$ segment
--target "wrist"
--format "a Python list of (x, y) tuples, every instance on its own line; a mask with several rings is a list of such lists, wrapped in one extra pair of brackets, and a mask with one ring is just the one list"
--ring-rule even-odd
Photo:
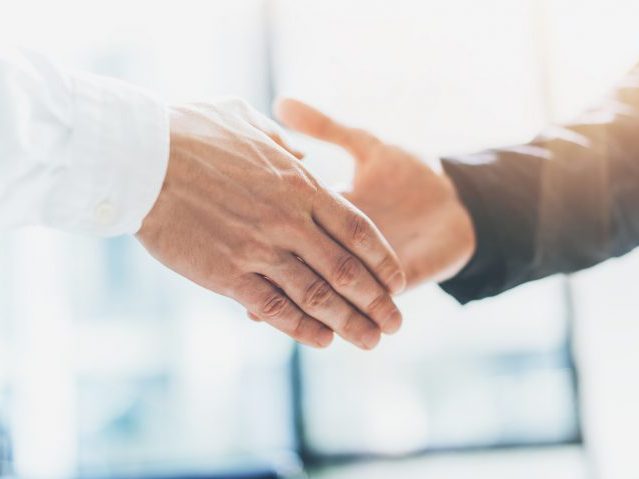
[(443, 170), (440, 175), (442, 181), (450, 191), (450, 204), (448, 208), (449, 212), (450, 224), (452, 246), (456, 254), (454, 260), (450, 262), (450, 266), (442, 275), (442, 281), (452, 278), (455, 276), (467, 266), (475, 254), (477, 247), (477, 241), (475, 229), (470, 212), (463, 203), (458, 193), (457, 188), (454, 182)]

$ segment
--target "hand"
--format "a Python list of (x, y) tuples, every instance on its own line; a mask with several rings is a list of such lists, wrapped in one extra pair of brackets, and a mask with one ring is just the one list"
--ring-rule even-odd
[(416, 157), (398, 147), (386, 144), (366, 131), (343, 126), (308, 105), (292, 99), (284, 99), (276, 104), (276, 114), (284, 125), (313, 137), (336, 144), (346, 149), (356, 159), (356, 171), (352, 190), (345, 193), (345, 197), (370, 217), (380, 229), (397, 253), (406, 274), (408, 286), (427, 280), (443, 281), (453, 276), (470, 260), (475, 248), (475, 235), (469, 215), (458, 199), (452, 182), (443, 174), (436, 173)]
[(209, 105), (190, 105), (171, 109), (171, 141), (168, 172), (160, 195), (137, 236), (150, 253), (173, 270), (212, 291), (232, 297), (244, 305), (255, 319), (264, 321), (301, 342), (318, 347), (328, 346), (335, 332), (362, 348), (370, 349), (379, 342), (381, 332), (392, 333), (400, 327), (401, 316), (388, 293), (401, 290), (406, 282), (396, 256), (373, 223), (341, 197), (328, 191), (306, 171), (277, 133), (275, 125), (242, 102), (233, 101)]

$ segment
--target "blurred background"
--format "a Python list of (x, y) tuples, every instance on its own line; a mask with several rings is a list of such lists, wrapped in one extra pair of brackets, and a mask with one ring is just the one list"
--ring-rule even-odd
[[(98, 240), (38, 229), (25, 229), (0, 236), (0, 477), (55, 478), (407, 478), (635, 478), (638, 466), (634, 433), (639, 429), (639, 387), (638, 254), (631, 254), (570, 278), (554, 277), (463, 308), (433, 285), (417, 288), (398, 299), (406, 317), (402, 333), (385, 339), (376, 351), (363, 353), (339, 341), (324, 352), (298, 347), (270, 328), (247, 320), (240, 306), (187, 282), (159, 265), (131, 238)], [(0, 41), (40, 49), (63, 65), (123, 79), (149, 89), (169, 103), (212, 100), (221, 95), (239, 95), (267, 114), (276, 95), (293, 95), (429, 158), (529, 140), (544, 124), (567, 119), (598, 100), (639, 58), (639, 1), (621, 0), (384, 0), (46, 1), (0, 1)], [(353, 164), (343, 151), (295, 136), (295, 144), (308, 153), (309, 168), (336, 189), (350, 181)]]

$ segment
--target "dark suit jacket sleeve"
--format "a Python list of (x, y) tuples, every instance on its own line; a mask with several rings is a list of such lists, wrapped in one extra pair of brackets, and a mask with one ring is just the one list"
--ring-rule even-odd
[(479, 154), (443, 159), (443, 167), (456, 186), (459, 196), (472, 216), (477, 238), (477, 250), (470, 263), (455, 277), (440, 286), (462, 303), (498, 294), (522, 283), (557, 273), (568, 273), (588, 267), (611, 257), (624, 254), (639, 244), (639, 67), (636, 67), (600, 108), (590, 111), (571, 125), (550, 128), (529, 144), (511, 148), (490, 150)]

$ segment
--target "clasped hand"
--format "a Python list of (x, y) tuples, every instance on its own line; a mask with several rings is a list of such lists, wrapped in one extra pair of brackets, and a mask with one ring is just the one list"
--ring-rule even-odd
[(233, 298), (245, 306), (253, 318), (266, 322), (301, 342), (318, 347), (328, 346), (335, 333), (363, 349), (372, 349), (379, 342), (381, 333), (393, 333), (401, 326), (401, 316), (390, 295), (405, 287), (405, 277), (396, 255), (375, 225), (353, 205), (340, 196), (329, 191), (305, 169), (274, 124), (241, 101), (229, 101), (210, 105), (202, 104), (173, 108), (170, 113), (171, 139), (168, 172), (160, 195), (136, 237), (160, 261), (182, 275), (210, 290)]
[(443, 173), (435, 171), (415, 155), (397, 146), (386, 143), (364, 130), (343, 125), (308, 105), (294, 99), (282, 99), (276, 106), (277, 116), (285, 126), (318, 139), (336, 144), (349, 152), (356, 161), (355, 177), (352, 188), (343, 196), (371, 218), (387, 239), (397, 254), (407, 277), (408, 287), (427, 281), (443, 281), (456, 275), (468, 262), (475, 252), (476, 240), (474, 228), (469, 214), (457, 195), (453, 182)]

